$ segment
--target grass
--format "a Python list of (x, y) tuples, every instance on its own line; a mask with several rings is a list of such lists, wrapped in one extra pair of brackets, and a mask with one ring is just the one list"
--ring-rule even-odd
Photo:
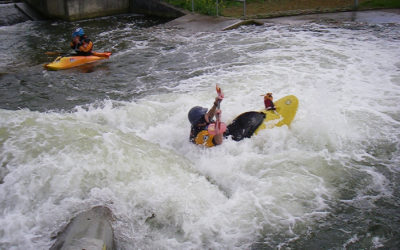
[(372, 8), (400, 8), (400, 1), (398, 0), (366, 0), (365, 2), (364, 0), (361, 6), (361, 7)]
[[(259, 18), (274, 16), (280, 16), (302, 14), (310, 13), (343, 11), (355, 9), (355, 0), (246, 0), (246, 17)], [(219, 0), (219, 15), (238, 18), (243, 16), (243, 2), (239, 2), (238, 0)], [(400, 0), (358, 0), (358, 9), (396, 8), (400, 8)], [(195, 12), (208, 15), (216, 15), (216, 0), (194, 0), (194, 4)], [(183, 8), (192, 11), (192, 0), (164, 0), (167, 2), (181, 8)]]
[[(297, 11), (321, 11), (330, 9), (334, 10), (342, 8), (352, 8), (354, 5), (354, 1), (350, 0), (331, 0), (327, 1), (317, 0), (246, 0), (246, 16), (269, 15), (279, 15), (279, 13), (293, 13)], [(240, 5), (235, 4), (229, 5), (223, 10), (223, 15), (226, 16), (237, 17), (243, 15), (243, 3), (240, 3)]]
[[(300, 14), (307, 13), (330, 12), (349, 10), (355, 9), (355, 0), (246, 0), (246, 16), (255, 17), (263, 17)], [(358, 5), (357, 9), (395, 8), (400, 8), (400, 0), (358, 0)], [(226, 7), (223, 11), (222, 15), (232, 17), (239, 17), (243, 16), (243, 3), (230, 0), (232, 1), (227, 1)]]

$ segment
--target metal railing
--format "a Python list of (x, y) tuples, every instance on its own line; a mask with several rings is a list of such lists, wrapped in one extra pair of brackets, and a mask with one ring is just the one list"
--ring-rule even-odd
[[(219, 16), (219, 0), (216, 0), (216, 16)], [(195, 0), (191, 0), (191, 1), (192, 12), (196, 12), (194, 11), (195, 7)]]
[(246, 17), (246, 0), (238, 0), (236, 1), (243, 2), (243, 17)]

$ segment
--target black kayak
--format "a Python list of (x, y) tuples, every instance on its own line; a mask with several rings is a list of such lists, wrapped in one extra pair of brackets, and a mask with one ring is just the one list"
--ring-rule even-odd
[(224, 134), (225, 137), (231, 136), (232, 140), (239, 141), (245, 138), (249, 138), (253, 135), (256, 130), (263, 122), (265, 120), (266, 114), (262, 112), (250, 111), (241, 114), (232, 121), (232, 123), (227, 126), (227, 130)]

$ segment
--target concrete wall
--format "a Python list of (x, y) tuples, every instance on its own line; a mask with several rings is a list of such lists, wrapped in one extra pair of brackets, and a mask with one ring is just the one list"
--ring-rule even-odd
[(66, 15), (66, 11), (67, 11), (65, 7), (64, 2), (63, 0), (48, 0), (44, 1), (41, 1), (44, 7), (45, 5), (47, 9), (46, 14), (52, 15), (50, 16), (52, 17), (62, 17)]
[(105, 16), (123, 13), (140, 13), (144, 14), (170, 18), (178, 17), (183, 15), (183, 13), (177, 9), (159, 0), (23, 0), (33, 8), (37, 10), (46, 17), (56, 19), (62, 19), (72, 21), (96, 17)]
[(68, 20), (76, 20), (89, 18), (101, 16), (104, 16), (122, 13), (127, 13), (130, 9), (129, 0), (25, 0), (25, 2), (48, 18), (52, 18)]
[(29, 20), (29, 18), (19, 11), (15, 6), (15, 4), (11, 3), (9, 4), (0, 4), (0, 26), (11, 25)]
[(66, 11), (64, 3), (64, 0), (25, 0), (26, 3), (31, 7), (40, 12), (43, 16), (51, 18), (62, 18), (66, 16)]
[(104, 16), (122, 13), (127, 13), (129, 10), (129, 0), (70, 0), (66, 2), (66, 7), (68, 11), (69, 18), (72, 20), (83, 19), (100, 16)]

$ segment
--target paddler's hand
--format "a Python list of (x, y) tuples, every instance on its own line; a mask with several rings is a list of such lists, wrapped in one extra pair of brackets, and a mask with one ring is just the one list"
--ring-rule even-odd
[(80, 39), (79, 36), (75, 36), (73, 39), (73, 41), (75, 44), (79, 43)]

